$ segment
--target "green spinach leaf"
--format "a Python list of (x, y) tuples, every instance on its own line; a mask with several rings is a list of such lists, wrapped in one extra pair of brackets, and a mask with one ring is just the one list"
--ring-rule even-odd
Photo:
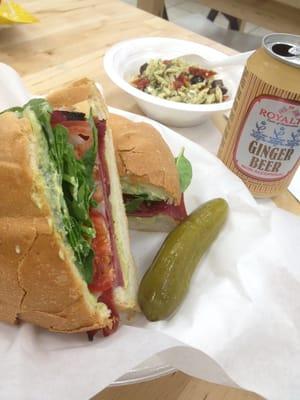
[(181, 191), (183, 192), (187, 189), (191, 182), (192, 176), (192, 167), (190, 162), (184, 155), (184, 149), (182, 149), (179, 155), (175, 159), (176, 166), (179, 174)]
[(147, 200), (147, 194), (142, 194), (135, 196), (131, 196), (131, 197), (126, 199), (125, 204), (126, 213), (129, 214), (133, 213), (138, 210), (143, 202)]

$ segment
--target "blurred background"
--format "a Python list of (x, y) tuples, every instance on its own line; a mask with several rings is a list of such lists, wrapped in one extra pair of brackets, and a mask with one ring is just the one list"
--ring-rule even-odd
[(123, 0), (125, 2), (145, 10), (201, 35), (205, 36), (239, 51), (245, 51), (254, 49), (260, 46), (262, 37), (266, 34), (273, 32), (284, 32), (296, 34), (300, 34), (300, 0), (263, 0), (259, 1), (247, 0), (131, 0)]

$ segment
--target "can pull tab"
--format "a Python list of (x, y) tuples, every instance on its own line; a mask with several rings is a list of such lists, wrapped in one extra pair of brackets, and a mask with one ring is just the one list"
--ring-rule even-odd
[(295, 46), (293, 47), (292, 47), (287, 51), (294, 56), (299, 57), (300, 57), (300, 46)]
[(281, 57), (294, 57), (294, 54), (290, 51), (296, 47), (286, 43), (274, 43), (271, 48), (272, 52)]
[(280, 33), (273, 33), (265, 36), (262, 42), (262, 46), (270, 55), (278, 60), (278, 61), (286, 63), (293, 67), (300, 68), (300, 35), (295, 35)]

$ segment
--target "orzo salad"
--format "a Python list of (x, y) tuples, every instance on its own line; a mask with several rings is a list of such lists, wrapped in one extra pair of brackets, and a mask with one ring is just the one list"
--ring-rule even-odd
[(222, 79), (216, 79), (216, 72), (211, 70), (204, 69), (198, 66), (189, 64), (179, 59), (168, 60), (152, 59), (140, 67), (139, 74), (132, 79), (130, 83), (135, 87), (151, 95), (172, 101), (193, 104), (207, 104), (218, 103), (228, 100), (227, 94), (228, 90), (224, 85)]

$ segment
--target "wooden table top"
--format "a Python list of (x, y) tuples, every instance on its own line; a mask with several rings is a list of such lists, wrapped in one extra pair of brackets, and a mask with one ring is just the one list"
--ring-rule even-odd
[[(96, 0), (24, 0), (19, 2), (40, 19), (40, 23), (32, 26), (21, 26), (0, 30), (0, 60), (16, 69), (22, 77), (28, 89), (35, 94), (42, 94), (67, 82), (85, 76), (92, 78), (100, 82), (103, 86), (108, 104), (128, 111), (141, 112), (132, 99), (110, 82), (103, 69), (101, 60), (106, 50), (118, 41), (139, 36), (166, 36), (189, 39), (212, 47), (231, 55), (233, 51), (211, 40), (187, 31), (169, 22), (163, 20), (117, 0), (102, 1)], [(205, 383), (197, 379), (188, 377), (180, 373), (155, 381), (121, 388), (107, 389), (97, 396), (97, 400), (132, 399), (152, 400), (161, 398), (175, 400), (200, 399), (215, 400), (250, 400), (259, 399), (256, 395), (245, 392)], [(300, 206), (288, 193), (284, 193), (282, 201), (286, 208), (300, 213)]]

